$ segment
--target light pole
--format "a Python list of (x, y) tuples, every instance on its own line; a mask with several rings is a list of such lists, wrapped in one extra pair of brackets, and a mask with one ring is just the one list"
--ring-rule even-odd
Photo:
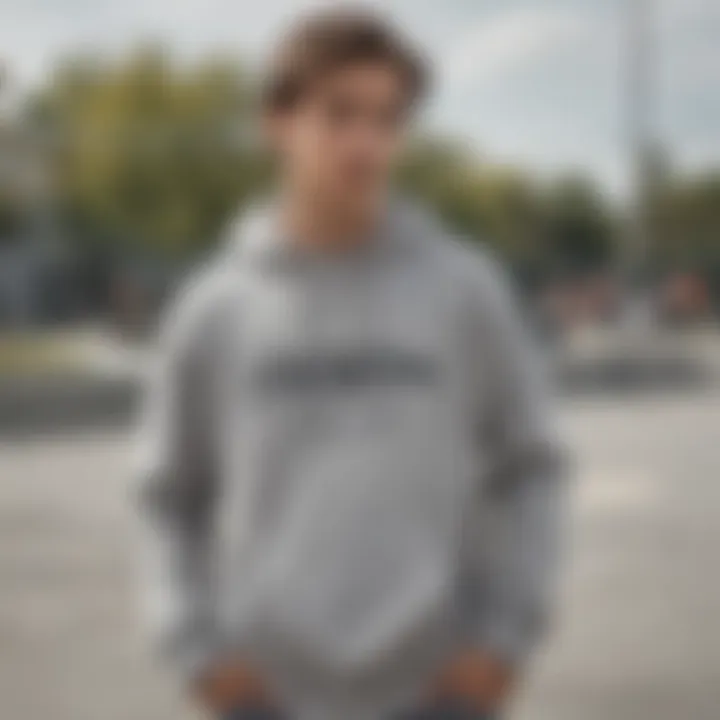
[(651, 246), (649, 220), (653, 157), (655, 147), (652, 118), (654, 91), (654, 35), (653, 12), (656, 0), (627, 0), (627, 119), (627, 138), (630, 173), (630, 200), (629, 215), (622, 254), (623, 279), (631, 296), (646, 289), (648, 263)]

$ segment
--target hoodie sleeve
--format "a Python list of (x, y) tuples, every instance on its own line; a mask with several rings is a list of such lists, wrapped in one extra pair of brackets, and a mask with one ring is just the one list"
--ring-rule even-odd
[(157, 363), (150, 380), (138, 440), (138, 496), (141, 522), (144, 598), (150, 629), (160, 651), (171, 659), (183, 675), (193, 676), (200, 672), (217, 651), (213, 614), (213, 587), (210, 549), (212, 541), (211, 519), (218, 489), (215, 461), (214, 396), (212, 364), (215, 358), (214, 306), (201, 289), (192, 285), (182, 293), (161, 327)]
[(540, 638), (551, 613), (560, 562), (565, 488), (564, 465), (538, 358), (534, 357), (529, 336), (523, 324), (514, 298), (499, 266), (488, 263), (476, 283), (472, 309), (474, 358), (473, 367), (478, 368), (474, 425), (482, 475), (478, 484), (481, 495), (476, 526), (470, 529), (469, 560), (472, 568), (469, 600), (472, 633), (480, 647), (495, 653), (509, 664), (521, 664)]

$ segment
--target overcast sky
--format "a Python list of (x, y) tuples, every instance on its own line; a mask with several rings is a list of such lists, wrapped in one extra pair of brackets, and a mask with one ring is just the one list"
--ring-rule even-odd
[[(579, 167), (588, 168), (613, 191), (622, 191), (627, 173), (623, 158), (624, 26), (629, 0), (385, 0), (384, 4), (427, 48), (437, 62), (439, 86), (427, 120), (441, 130), (463, 137), (478, 151), (493, 157), (517, 161), (544, 173)], [(301, 0), (0, 0), (0, 53), (19, 88), (42, 82), (56, 57), (82, 46), (117, 53), (145, 38), (160, 38), (180, 55), (194, 56), (210, 51), (235, 50), (257, 57), (289, 16), (317, 2)], [(679, 164), (693, 166), (720, 164), (720, 0), (656, 0), (657, 87), (655, 92), (654, 125)]]

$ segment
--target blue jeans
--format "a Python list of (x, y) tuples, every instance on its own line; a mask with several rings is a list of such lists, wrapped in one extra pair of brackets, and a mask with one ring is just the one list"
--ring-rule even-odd
[(448, 703), (444, 703), (402, 714), (397, 720), (494, 720), (489, 714), (480, 714), (460, 704)]
[(223, 717), (222, 720), (287, 720), (282, 714), (273, 709), (249, 707), (233, 711)]
[[(480, 715), (459, 705), (444, 704), (404, 713), (391, 720), (494, 720), (490, 715)], [(230, 713), (222, 720), (291, 720), (276, 710), (263, 708), (244, 708)]]

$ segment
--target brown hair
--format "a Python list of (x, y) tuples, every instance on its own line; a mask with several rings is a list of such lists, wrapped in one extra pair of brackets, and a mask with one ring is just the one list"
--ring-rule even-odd
[(425, 60), (389, 21), (370, 10), (346, 7), (339, 9), (327, 9), (305, 17), (291, 27), (278, 44), (261, 87), (261, 102), (266, 111), (290, 109), (315, 81), (333, 71), (355, 63), (370, 62), (384, 63), (396, 69), (403, 82), (407, 96), (408, 105), (413, 105), (427, 93), (428, 69)]

